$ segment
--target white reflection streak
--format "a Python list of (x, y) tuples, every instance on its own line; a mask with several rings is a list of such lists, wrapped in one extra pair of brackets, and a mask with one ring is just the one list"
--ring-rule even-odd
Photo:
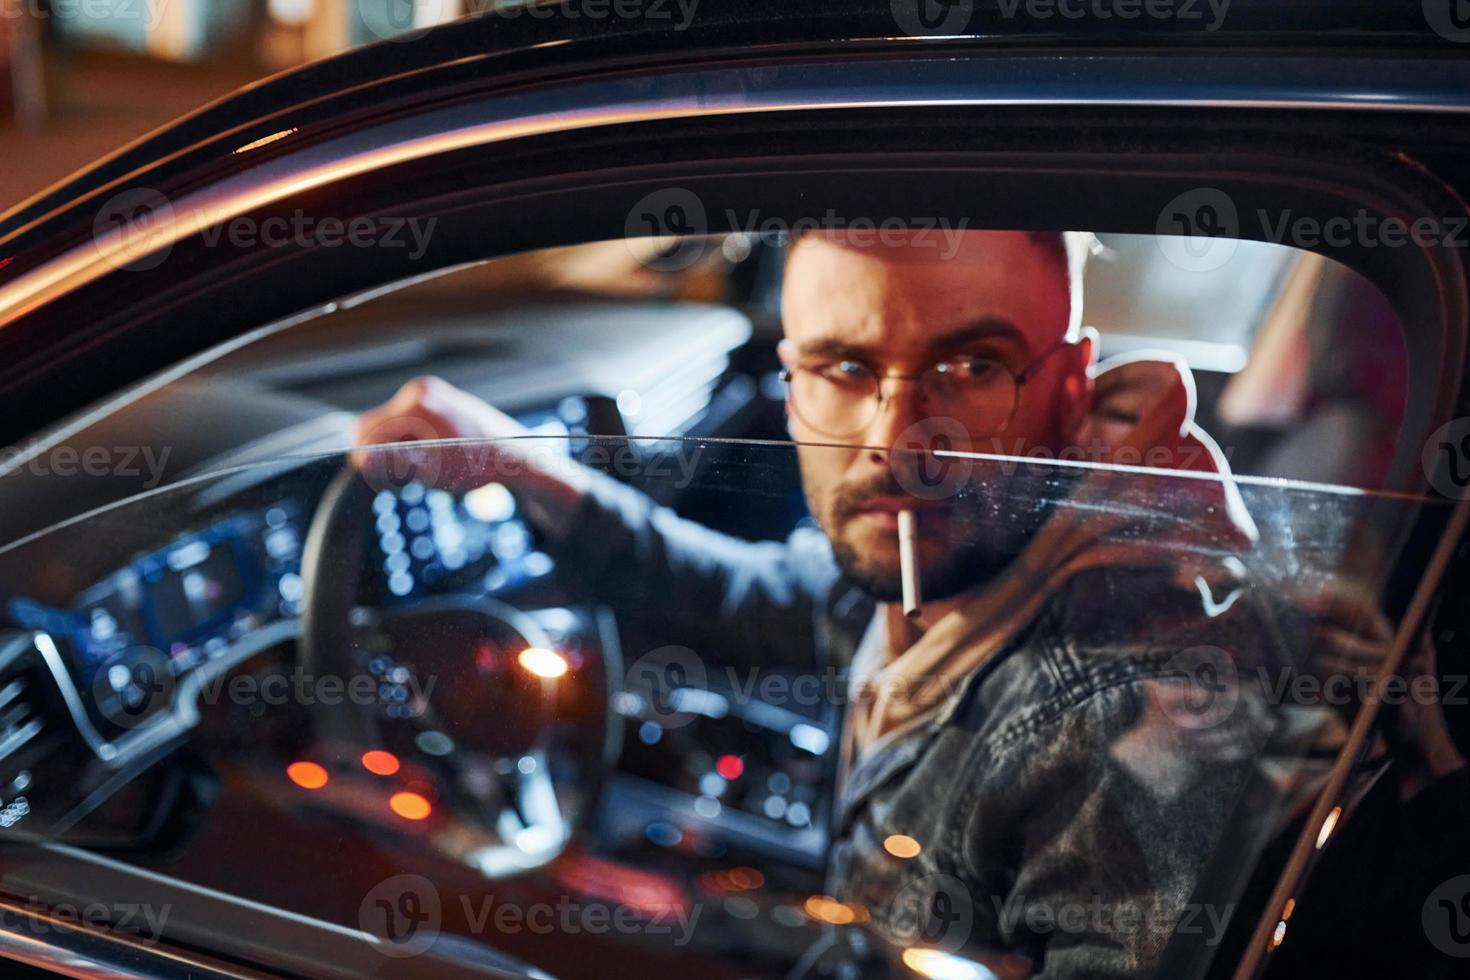
[(1348, 496), (1383, 496), (1419, 500), (1428, 499), (1424, 495), (1384, 491), (1276, 477), (1185, 470), (1059, 458), (979, 453), (956, 450), (934, 450), (929, 454), (940, 457), (989, 462), (1010, 462), (1038, 466), (1060, 466), (1072, 468), (1211, 481)]

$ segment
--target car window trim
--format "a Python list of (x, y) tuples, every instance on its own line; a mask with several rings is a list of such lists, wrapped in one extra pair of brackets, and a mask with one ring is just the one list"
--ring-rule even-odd
[(1393, 640), (1330, 771), (1275, 886), (1233, 975), (1234, 980), (1247, 980), (1260, 974), (1269, 961), (1269, 954), (1281, 944), (1273, 939), (1279, 923), (1284, 925), (1290, 914), (1286, 910), (1315, 860), (1347, 818), (1344, 810), (1350, 781), (1373, 734), (1385, 695), (1385, 686), (1398, 677), (1413, 642), (1420, 635), (1441, 582), (1470, 526), (1470, 496), (1456, 505), (1422, 575), (1408, 608), (1394, 631)]
[[(818, 62), (767, 67), (728, 67), (582, 82), (430, 111), (360, 130), (265, 162), (181, 199), (172, 206), (173, 215), (144, 229), (120, 228), (79, 245), (0, 287), (0, 329), (65, 293), (209, 228), (286, 197), (394, 166), (469, 148), (608, 125), (745, 114), (857, 109), (868, 107), (1129, 106), (1197, 108), (1363, 110), (1470, 113), (1470, 62), (1444, 68), (1449, 78), (1412, 98), (1394, 92), (1365, 93), (1351, 89), (1347, 77), (1308, 86), (1293, 59), (1197, 59), (1199, 73), (1159, 95), (1159, 78), (1179, 77), (1173, 58), (1166, 73), (1161, 57), (1016, 59), (991, 57), (938, 60), (876, 60), (868, 63)], [(1397, 68), (1412, 78), (1424, 63), (1383, 59), (1382, 74)], [(994, 94), (986, 89), (1015, 92), (1028, 86), (1056, 92), (1042, 95)]]

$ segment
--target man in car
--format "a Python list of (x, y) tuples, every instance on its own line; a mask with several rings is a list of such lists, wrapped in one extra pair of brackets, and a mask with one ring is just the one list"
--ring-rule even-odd
[[(1146, 976), (1180, 923), (1218, 930), (1225, 910), (1188, 908), (1203, 866), (1251, 775), (1260, 741), (1231, 676), (1238, 659), (1277, 656), (1280, 644), (1240, 560), (1255, 532), (1223, 470), (1223, 457), (1192, 422), (1193, 392), (1187, 371), (1162, 362), (1128, 362), (1094, 377), (1095, 341), (1080, 325), (1081, 238), (1052, 233), (965, 232), (956, 255), (925, 246), (921, 232), (879, 242), (836, 231), (806, 234), (790, 246), (782, 300), (789, 419), (809, 508), (821, 530), (799, 529), (783, 544), (742, 542), (679, 518), (630, 488), (509, 440), (441, 467), (440, 483), (466, 488), (491, 476), (511, 486), (568, 571), (616, 608), (630, 634), (690, 647), (703, 662), (763, 667), (805, 665), (841, 672), (835, 691), (846, 709), (830, 874), (832, 894), (904, 944), (998, 948), (1025, 954), (1045, 976)], [(499, 440), (524, 434), (514, 419), (437, 379), (418, 379), (359, 421), (362, 446), (429, 436)], [(921, 611), (905, 617), (898, 526), (901, 511), (914, 514)], [(1110, 463), (1206, 471), (1200, 479), (1146, 477)], [(1208, 696), (1178, 680), (1204, 660)], [(995, 454), (975, 460), (935, 452), (946, 448)], [(1029, 464), (1024, 456), (1082, 465)]]

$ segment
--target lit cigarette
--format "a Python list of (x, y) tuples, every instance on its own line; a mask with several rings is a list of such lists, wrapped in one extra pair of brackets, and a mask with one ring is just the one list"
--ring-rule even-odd
[(922, 603), (917, 552), (917, 539), (916, 518), (913, 510), (903, 510), (898, 513), (898, 538), (902, 584), (902, 595), (903, 611), (906, 617), (915, 618), (920, 614)]

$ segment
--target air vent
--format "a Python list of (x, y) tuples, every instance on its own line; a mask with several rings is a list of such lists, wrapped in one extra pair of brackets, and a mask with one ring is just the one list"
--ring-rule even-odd
[(0, 766), (44, 731), (45, 723), (33, 709), (29, 694), (30, 679), (24, 675), (11, 678), (0, 686)]
[(39, 822), (51, 822), (38, 814), (42, 784), (55, 776), (51, 762), (68, 740), (75, 740), (64, 697), (48, 660), (35, 641), (36, 633), (0, 635), (0, 839), (15, 834), (29, 836), (41, 831)]

